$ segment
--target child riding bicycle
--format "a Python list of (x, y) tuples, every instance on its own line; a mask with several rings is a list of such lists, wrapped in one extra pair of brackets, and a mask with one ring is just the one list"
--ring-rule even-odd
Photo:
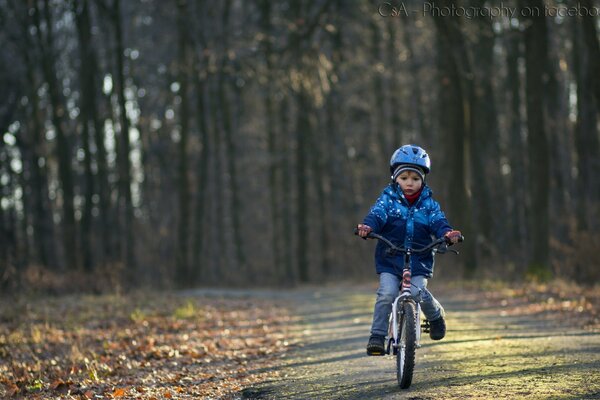
[[(358, 228), (358, 235), (366, 239), (370, 232), (378, 233), (396, 244), (406, 247), (422, 247), (431, 242), (432, 235), (438, 238), (445, 237), (449, 243), (457, 243), (461, 235), (460, 231), (452, 229), (439, 205), (432, 197), (432, 191), (425, 183), (425, 177), (430, 171), (430, 158), (423, 148), (415, 145), (404, 145), (394, 152), (390, 161), (391, 182), (384, 190)], [(386, 252), (385, 245), (379, 241), (375, 253), (376, 271), (380, 279), (370, 336), (367, 346), (367, 355), (385, 355), (385, 336), (388, 331), (388, 323), (393, 301), (398, 295), (402, 277), (402, 255), (389, 256)], [(430, 323), (430, 337), (434, 340), (441, 340), (445, 335), (446, 327), (444, 317), (444, 310), (440, 304), (427, 289), (427, 282), (433, 275), (433, 252), (414, 255), (411, 260), (412, 280), (411, 295), (416, 298), (420, 298), (422, 311)]]

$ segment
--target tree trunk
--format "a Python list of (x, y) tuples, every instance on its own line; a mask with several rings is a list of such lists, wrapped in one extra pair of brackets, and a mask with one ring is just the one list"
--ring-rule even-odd
[[(474, 72), (475, 98), (473, 104), (473, 129), (469, 146), (472, 183), (472, 200), (477, 228), (477, 247), (482, 255), (489, 258), (492, 254), (490, 247), (491, 240), (502, 230), (498, 223), (504, 220), (501, 200), (505, 194), (500, 173), (500, 163), (499, 134), (496, 108), (492, 80), (495, 75), (493, 52), (495, 39), (491, 20), (484, 18), (477, 18), (475, 22), (477, 27), (477, 41), (473, 47), (474, 51), (474, 59), (479, 60), (474, 64), (477, 68)], [(481, 8), (484, 4), (475, 4)]]
[[(544, 118), (544, 74), (547, 70), (547, 29), (545, 16), (541, 12), (540, 15), (527, 17), (525, 23), (526, 103), (527, 107), (528, 153), (530, 177), (529, 190), (532, 205), (530, 223), (530, 230), (532, 238), (532, 255), (529, 268), (529, 272), (542, 277), (547, 277), (551, 275), (549, 263), (549, 226), (548, 222), (549, 186), (549, 167), (547, 133)], [(542, 0), (521, 0), (522, 7), (528, 7), (537, 10), (544, 10), (544, 4)]]
[(577, 87), (577, 119), (575, 129), (575, 147), (577, 155), (577, 183), (576, 210), (577, 228), (581, 231), (586, 231), (591, 228), (590, 223), (594, 217), (590, 211), (597, 195), (594, 191), (594, 180), (598, 180), (594, 175), (594, 164), (597, 160), (599, 152), (598, 147), (598, 124), (593, 91), (594, 69), (588, 48), (582, 38), (585, 34), (584, 26), (577, 23), (574, 26), (574, 71)]
[[(445, 137), (449, 183), (448, 193), (449, 217), (454, 226), (462, 231), (468, 240), (464, 247), (464, 254), (465, 276), (469, 278), (473, 277), (475, 272), (477, 263), (476, 254), (476, 240), (471, 214), (472, 210), (468, 194), (466, 168), (466, 149), (473, 134), (473, 113), (474, 93), (473, 76), (461, 33), (458, 20), (454, 18), (435, 16), (434, 20), (437, 30), (438, 37), (439, 61), (440, 65), (438, 71), (441, 84), (442, 110), (440, 114), (441, 121), (440, 126), (446, 128)], [(439, 5), (446, 7), (457, 6), (450, 2), (445, 1)]]
[[(327, 219), (328, 228), (327, 235), (331, 235), (331, 229), (335, 229), (340, 223), (345, 224), (349, 214), (351, 194), (349, 183), (351, 177), (346, 166), (347, 149), (343, 139), (344, 138), (341, 115), (343, 115), (340, 87), (344, 84), (344, 72), (342, 68), (345, 62), (343, 54), (343, 37), (342, 32), (343, 22), (338, 14), (334, 14), (332, 22), (334, 29), (331, 35), (332, 47), (331, 61), (332, 65), (329, 82), (330, 90), (325, 100), (324, 110), (325, 116), (325, 133), (322, 166), (327, 172), (326, 192), (327, 198), (325, 206), (328, 214)], [(324, 250), (328, 265), (326, 275), (333, 275), (333, 262), (336, 252), (336, 247), (328, 243)], [(343, 5), (341, 0), (337, 0), (336, 5), (337, 9), (341, 9)]]
[(212, 277), (218, 281), (222, 278), (222, 271), (223, 261), (229, 250), (226, 246), (225, 232), (223, 224), (224, 218), (224, 200), (223, 179), (222, 154), (222, 142), (220, 133), (219, 122), (223, 117), (218, 104), (214, 99), (218, 99), (217, 85), (214, 82), (216, 77), (209, 77), (207, 82), (212, 82), (211, 89), (211, 96), (210, 111), (209, 115), (213, 115), (214, 120), (213, 125), (213, 146), (214, 144), (213, 158), (214, 166), (213, 171), (214, 193), (211, 197), (214, 207), (213, 224), (211, 224), (211, 231), (217, 239), (211, 249), (211, 259), (213, 262)]
[[(414, 37), (413, 30), (414, 24), (412, 17), (408, 17), (405, 24), (399, 24), (403, 29), (403, 33), (404, 39), (403, 43), (408, 51), (408, 56), (409, 70), (414, 79), (412, 79), (412, 94), (410, 97), (410, 121), (407, 125), (409, 129), (411, 128), (410, 140), (422, 143), (426, 148), (434, 145), (431, 130), (431, 126), (425, 117), (423, 110), (423, 99), (421, 83), (419, 76), (420, 69), (417, 58), (417, 53), (413, 45)], [(400, 112), (400, 110), (394, 110), (393, 113)]]
[[(328, 228), (331, 224), (331, 220), (328, 208), (325, 188), (328, 175), (325, 166), (325, 159), (321, 142), (315, 138), (309, 125), (308, 137), (306, 138), (307, 142), (307, 154), (314, 179), (314, 183), (317, 196), (317, 209), (319, 216), (319, 227), (317, 234), (321, 246), (320, 261), (320, 273), (326, 277), (331, 275), (331, 259), (329, 258), (330, 246), (330, 241)], [(331, 135), (328, 131), (325, 135)]]
[[(257, 276), (254, 272), (252, 263), (247, 259), (244, 243), (242, 228), (242, 221), (246, 202), (241, 200), (243, 193), (238, 185), (246, 179), (239, 179), (240, 170), (238, 166), (239, 155), (244, 151), (235, 144), (240, 142), (243, 136), (242, 131), (242, 123), (244, 120), (245, 107), (244, 88), (247, 87), (244, 78), (241, 60), (233, 59), (233, 75), (229, 81), (231, 91), (235, 100), (233, 103), (234, 111), (232, 115), (233, 130), (228, 138), (228, 151), (230, 163), (229, 168), (232, 173), (232, 178), (230, 182), (233, 192), (231, 207), (232, 207), (234, 231), (238, 264), (246, 282), (252, 282)], [(238, 81), (237, 77), (241, 77)]]
[(296, 172), (297, 198), (296, 202), (297, 208), (297, 227), (298, 243), (297, 247), (298, 275), (301, 282), (308, 282), (309, 278), (308, 241), (308, 196), (306, 180), (307, 180), (306, 168), (308, 145), (307, 141), (310, 134), (309, 107), (309, 101), (303, 87), (300, 87), (296, 95), (297, 108), (296, 123)]
[[(109, 219), (110, 209), (106, 152), (104, 141), (104, 128), (98, 113), (97, 97), (100, 93), (99, 83), (101, 79), (98, 69), (98, 58), (92, 42), (90, 10), (88, 0), (77, 2), (72, 2), (78, 30), (82, 68), (81, 73), (82, 107), (83, 123), (87, 126), (92, 125), (94, 132), (94, 136), (96, 168), (95, 184), (93, 188), (98, 196), (98, 213), (96, 217), (96, 223), (99, 227), (101, 240), (100, 255), (97, 261), (102, 264), (111, 259)], [(87, 208), (90, 212), (93, 204), (86, 201)]]
[(136, 265), (134, 248), (133, 217), (133, 212), (131, 184), (130, 139), (129, 134), (130, 124), (126, 112), (124, 57), (124, 50), (120, 0), (113, 0), (112, 10), (113, 14), (113, 23), (115, 31), (115, 47), (116, 59), (115, 88), (118, 98), (120, 133), (118, 143), (119, 198), (119, 217), (121, 221), (122, 232), (121, 243), (121, 259), (124, 268), (123, 272), (126, 284), (131, 284), (135, 276)]
[(233, 135), (232, 117), (230, 107), (230, 100), (227, 92), (226, 79), (230, 79), (226, 74), (226, 69), (229, 50), (228, 28), (231, 0), (225, 0), (222, 24), (223, 28), (223, 50), (222, 59), (218, 82), (218, 97), (222, 115), (222, 125), (225, 142), (225, 147), (227, 158), (227, 166), (229, 173), (229, 187), (231, 196), (231, 200), (229, 204), (229, 214), (232, 219), (233, 237), (236, 261), (236, 266), (243, 277), (247, 267), (245, 254), (243, 248), (243, 243), (240, 220), (241, 213), (240, 190), (238, 186), (238, 178), (236, 168), (236, 152)]
[[(512, 195), (507, 197), (508, 201), (508, 213), (511, 217), (510, 228), (512, 239), (509, 243), (516, 245), (517, 251), (511, 255), (517, 260), (524, 260), (528, 243), (527, 238), (528, 227), (527, 202), (526, 192), (528, 172), (525, 163), (526, 156), (523, 135), (522, 104), (520, 92), (522, 79), (519, 70), (519, 61), (522, 57), (522, 33), (517, 29), (511, 29), (507, 34), (506, 40), (507, 56), (507, 74), (506, 83), (509, 108), (508, 116), (509, 144), (507, 151), (508, 162), (510, 166), (510, 177), (509, 184)], [(523, 261), (517, 263), (518, 273), (525, 273)]]
[(286, 281), (285, 271), (283, 267), (283, 258), (281, 241), (283, 229), (280, 202), (280, 188), (281, 157), (278, 151), (278, 147), (276, 139), (276, 130), (275, 111), (273, 101), (272, 81), (270, 78), (275, 71), (273, 66), (272, 42), (274, 39), (272, 30), (271, 15), (271, 2), (268, 0), (261, 0), (260, 3), (262, 33), (266, 36), (262, 43), (265, 61), (265, 76), (267, 76), (264, 97), (265, 121), (267, 136), (267, 145), (269, 161), (268, 173), (269, 191), (269, 200), (271, 216), (271, 235), (274, 263), (276, 272), (278, 279), (282, 282)]
[(393, 138), (393, 142), (390, 151), (397, 148), (403, 144), (403, 130), (404, 124), (401, 117), (403, 114), (400, 107), (400, 100), (399, 102), (400, 92), (398, 82), (398, 72), (399, 68), (398, 61), (398, 49), (396, 45), (397, 40), (396, 29), (396, 25), (397, 21), (387, 21), (388, 39), (387, 47), (388, 51), (389, 78), (391, 117), (391, 137)]
[[(0, 288), (4, 292), (8, 285), (8, 279), (9, 257), (8, 228), (5, 219), (6, 217), (4, 207), (0, 207)], [(4, 188), (0, 186), (0, 204), (5, 197), (4, 192)], [(1, 156), (0, 159), (0, 171), (4, 170), (3, 165), (5, 157)], [(0, 156), (3, 152), (4, 142), (3, 139), (0, 143)]]
[[(15, 145), (7, 147), (4, 136), (0, 140), (0, 257), (0, 289), (14, 289), (20, 287), (23, 263), (23, 248), (27, 249), (27, 237), (20, 232), (26, 232), (22, 225), (27, 223), (29, 213), (26, 196), (28, 187), (25, 177), (27, 172), (27, 165), (26, 161), (29, 157), (28, 145), (22, 139), (25, 133), (19, 130), (13, 133), (16, 140), (16, 147), (20, 153), (15, 152)], [(14, 121), (18, 107), (18, 100), (22, 95), (21, 85), (3, 63), (0, 67), (0, 84), (3, 90), (4, 99), (0, 106), (0, 132), (4, 133), (9, 131), (10, 124)], [(23, 162), (19, 177), (15, 172), (12, 163), (20, 158)], [(22, 195), (20, 201), (15, 194), (17, 189), (21, 190)], [(21, 210), (17, 211), (19, 200), (23, 206)]]
[[(568, 194), (574, 193), (575, 189), (571, 176), (573, 161), (571, 157), (571, 142), (568, 122), (569, 114), (569, 94), (567, 78), (560, 68), (559, 62), (564, 59), (561, 53), (561, 45), (563, 41), (557, 24), (549, 23), (548, 28), (548, 49), (547, 78), (544, 83), (546, 117), (545, 119), (548, 138), (548, 153), (551, 161), (549, 165), (549, 209), (553, 210), (553, 214), (563, 216), (554, 220), (551, 235), (560, 242), (566, 243), (569, 237), (570, 219), (575, 216), (571, 213), (572, 208)], [(575, 18), (568, 18), (565, 25), (577, 23)]]
[[(35, 80), (32, 72), (29, 79), (30, 85), (29, 97), (31, 106), (29, 120), (29, 124), (31, 134), (30, 139), (31, 139), (28, 159), (31, 176), (32, 205), (33, 231), (35, 247), (37, 249), (38, 261), (42, 266), (56, 268), (56, 258), (54, 240), (54, 229), (52, 217), (51, 203), (48, 194), (48, 180), (45, 165), (41, 164), (43, 143), (41, 136), (43, 130), (41, 126)], [(33, 72), (31, 65), (27, 65), (28, 71)]]
[(206, 200), (208, 193), (208, 165), (210, 153), (209, 132), (207, 122), (208, 115), (207, 114), (204, 101), (205, 89), (204, 80), (200, 78), (200, 74), (207, 62), (202, 63), (197, 59), (197, 67), (194, 76), (194, 83), (196, 94), (196, 119), (200, 134), (201, 152), (197, 168), (198, 177), (195, 210), (194, 239), (192, 270), (192, 281), (197, 282), (202, 279), (204, 271), (204, 266), (202, 263), (201, 258), (204, 253), (204, 240), (205, 218)]
[[(32, 213), (31, 206), (31, 202), (29, 198), (29, 192), (27, 188), (30, 184), (28, 177), (27, 165), (22, 163), (21, 171), (15, 174), (15, 180), (22, 191), (21, 198), (16, 201), (21, 203), (21, 208), (16, 217), (16, 225), (17, 243), (19, 250), (19, 270), (23, 271), (32, 262), (33, 258), (31, 253), (32, 245), (31, 241), (27, 232)], [(21, 153), (21, 159), (30, 157), (28, 147), (22, 142), (17, 139), (17, 145)]]
[(294, 86), (296, 106), (296, 118), (294, 130), (295, 136), (295, 155), (296, 167), (293, 175), (296, 181), (296, 226), (297, 240), (296, 255), (298, 277), (301, 283), (308, 282), (309, 278), (308, 239), (308, 199), (306, 166), (307, 160), (307, 139), (310, 134), (309, 107), (308, 94), (304, 85), (307, 78), (303, 57), (304, 50), (302, 38), (299, 31), (305, 22), (304, 2), (299, 1), (294, 4), (292, 12), (294, 28), (290, 36), (290, 44), (294, 55), (295, 71), (299, 75), (298, 84)]
[(371, 39), (371, 59), (373, 66), (371, 73), (373, 74), (372, 80), (373, 90), (373, 102), (372, 125), (375, 137), (379, 146), (379, 155), (385, 159), (390, 156), (394, 149), (391, 149), (385, 131), (385, 102), (383, 86), (383, 80), (382, 76), (384, 71), (384, 64), (380, 52), (381, 36), (380, 29), (376, 21), (370, 21)]
[[(15, 256), (17, 244), (15, 238), (15, 232), (16, 228), (14, 224), (14, 205), (11, 207), (0, 207), (0, 288), (10, 288), (11, 282), (15, 275)], [(9, 157), (5, 149), (5, 145), (4, 140), (0, 140), (0, 169), (3, 173), (10, 174), (11, 169), (9, 163)], [(0, 185), (0, 203), (4, 204), (3, 200), (12, 197), (12, 182), (5, 184)], [(4, 133), (7, 126), (2, 126)]]
[(186, 0), (177, 0), (178, 16), (178, 80), (180, 85), (179, 92), (181, 100), (179, 112), (180, 116), (180, 127), (178, 149), (179, 162), (178, 177), (179, 205), (178, 237), (176, 261), (177, 279), (179, 286), (183, 287), (190, 284), (190, 275), (188, 263), (189, 217), (190, 198), (188, 176), (188, 157), (187, 152), (189, 128), (188, 84), (189, 64), (189, 41), (187, 34), (189, 28), (187, 16), (187, 7)]
[(59, 166), (59, 175), (62, 192), (63, 229), (63, 247), (65, 264), (69, 270), (76, 270), (78, 266), (76, 235), (76, 225), (74, 213), (74, 194), (71, 164), (71, 150), (69, 141), (63, 129), (65, 108), (61, 90), (57, 77), (54, 59), (52, 25), (49, 0), (44, 1), (44, 17), (47, 30), (45, 41), (42, 37), (38, 4), (34, 1), (34, 20), (42, 57), (42, 61), (45, 78), (48, 84), (51, 107), (51, 117), (56, 133), (56, 149)]
[(90, 126), (93, 114), (92, 107), (95, 97), (94, 82), (95, 78), (92, 74), (92, 63), (96, 61), (92, 55), (89, 12), (87, 0), (83, 0), (77, 4), (72, 1), (70, 5), (75, 18), (79, 42), (80, 60), (81, 64), (79, 74), (82, 97), (80, 118), (82, 135), (81, 139), (84, 152), (84, 167), (85, 199), (83, 207), (81, 225), (81, 245), (84, 269), (90, 272), (93, 268), (92, 249), (92, 219), (93, 197), (95, 190), (94, 178), (92, 170), (90, 143)]
[[(585, 13), (577, 20), (581, 20), (585, 44), (587, 48), (590, 66), (592, 73), (591, 77), (594, 95), (596, 100), (596, 106), (599, 113), (600, 113), (600, 44), (597, 32), (597, 17), (595, 17), (589, 13)], [(580, 0), (582, 7), (587, 10), (596, 10), (599, 8), (595, 8), (592, 0)]]
[(57, 265), (54, 226), (51, 203), (49, 196), (45, 157), (43, 132), (44, 132), (38, 94), (37, 92), (39, 84), (35, 72), (34, 61), (31, 51), (33, 44), (29, 38), (28, 25), (24, 23), (22, 35), (26, 45), (21, 48), (26, 70), (29, 105), (28, 129), (31, 133), (28, 138), (30, 150), (29, 160), (31, 176), (31, 186), (33, 201), (33, 231), (34, 241), (38, 256), (38, 261), (41, 265), (55, 269)]
[[(118, 198), (113, 202), (113, 190), (119, 190), (118, 181), (112, 177), (118, 174), (118, 153), (119, 149), (118, 140), (115, 132), (115, 149), (111, 151), (105, 146), (105, 138), (104, 119), (110, 119), (114, 126), (117, 118), (114, 108), (111, 103), (111, 99), (115, 92), (114, 84), (109, 93), (104, 93), (102, 89), (103, 83), (103, 74), (100, 70), (99, 58), (94, 50), (90, 55), (96, 61), (89, 64), (93, 72), (96, 96), (91, 97), (94, 126), (94, 138), (96, 150), (97, 174), (99, 201), (99, 216), (103, 240), (103, 256), (101, 261), (105, 264), (119, 262), (121, 255), (121, 243), (122, 237)], [(110, 7), (105, 5), (104, 1), (96, 0), (97, 9), (104, 18), (100, 18), (101, 35), (110, 38), (113, 30), (114, 17)], [(105, 43), (99, 43), (98, 54), (102, 53), (106, 59), (104, 63), (110, 71), (112, 67), (111, 80), (114, 81), (115, 47), (114, 43), (107, 39)], [(115, 173), (111, 169), (108, 161), (113, 156), (112, 152), (116, 152), (117, 166)], [(149, 179), (144, 179), (144, 187), (146, 187)], [(146, 158), (146, 153), (142, 151), (142, 158)], [(112, 184), (116, 181), (116, 185)]]
[(279, 104), (280, 125), (281, 130), (287, 137), (281, 148), (282, 158), (282, 170), (283, 174), (282, 185), (282, 209), (284, 233), (283, 248), (284, 269), (287, 283), (291, 285), (296, 281), (296, 275), (294, 270), (293, 249), (293, 231), (292, 192), (292, 186), (291, 184), (293, 175), (291, 161), (292, 157), (291, 150), (292, 148), (291, 143), (293, 139), (293, 129), (290, 125), (289, 120), (289, 115), (290, 109), (289, 104), (290, 100), (285, 96)]

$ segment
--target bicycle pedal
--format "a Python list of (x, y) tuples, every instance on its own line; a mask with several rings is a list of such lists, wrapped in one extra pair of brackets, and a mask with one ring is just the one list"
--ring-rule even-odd
[(425, 321), (421, 324), (421, 328), (425, 334), (430, 332), (430, 324), (428, 320), (424, 320)]

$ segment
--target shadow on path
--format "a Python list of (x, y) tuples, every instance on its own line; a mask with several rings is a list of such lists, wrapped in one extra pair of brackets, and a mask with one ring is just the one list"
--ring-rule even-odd
[(346, 288), (337, 291), (296, 293), (288, 297), (301, 320), (295, 329), (302, 343), (289, 353), (282, 364), (271, 369), (279, 372), (279, 378), (240, 392), (241, 398), (252, 399), (453, 399), (465, 398), (486, 399), (534, 397), (563, 399), (597, 398), (600, 393), (600, 332), (585, 332), (563, 325), (555, 325), (534, 315), (526, 317), (504, 317), (490, 305), (478, 310), (474, 293), (459, 293), (448, 295), (441, 299), (448, 313), (448, 334), (445, 340), (433, 343), (424, 335), (422, 346), (418, 351), (412, 387), (408, 390), (399, 389), (396, 382), (394, 357), (367, 357), (364, 347), (368, 338), (375, 292), (365, 288), (350, 290)]

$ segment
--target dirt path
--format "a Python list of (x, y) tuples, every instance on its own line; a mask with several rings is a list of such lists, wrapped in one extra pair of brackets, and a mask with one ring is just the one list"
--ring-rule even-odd
[(444, 340), (435, 343), (426, 337), (417, 353), (417, 364), (411, 388), (403, 391), (397, 387), (395, 377), (395, 360), (391, 357), (367, 357), (364, 352), (372, 315), (374, 288), (353, 288), (325, 290), (305, 290), (288, 294), (288, 299), (300, 318), (295, 332), (300, 338), (301, 344), (287, 356), (283, 365), (278, 367), (280, 378), (243, 391), (239, 397), (249, 399), (495, 399), (501, 398), (564, 399), (587, 399), (600, 398), (600, 332), (578, 328), (556, 317), (556, 313), (522, 311), (523, 307), (510, 307), (506, 303), (488, 302), (482, 293), (464, 292), (457, 294), (434, 292), (445, 307), (448, 314), (448, 333)]

